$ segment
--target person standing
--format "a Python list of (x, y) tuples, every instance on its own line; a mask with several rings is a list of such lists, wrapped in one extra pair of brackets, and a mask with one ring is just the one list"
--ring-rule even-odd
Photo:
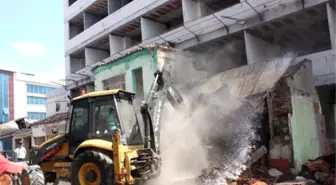
[(26, 149), (22, 146), (22, 142), (21, 140), (17, 143), (17, 147), (14, 151), (16, 155), (17, 159), (17, 161), (24, 161), (27, 153)]

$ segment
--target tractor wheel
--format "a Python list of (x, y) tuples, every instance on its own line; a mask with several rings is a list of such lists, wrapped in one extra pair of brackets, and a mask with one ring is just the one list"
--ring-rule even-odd
[(32, 166), (27, 166), (25, 169), (25, 170), (29, 176), (30, 181), (30, 185), (44, 185), (45, 183), (45, 181), (44, 174), (39, 165), (30, 165)]
[(72, 183), (70, 184), (77, 185), (103, 185), (114, 184), (114, 179), (113, 162), (111, 158), (107, 155), (101, 152), (88, 150), (89, 151), (85, 151), (75, 158), (72, 168)]

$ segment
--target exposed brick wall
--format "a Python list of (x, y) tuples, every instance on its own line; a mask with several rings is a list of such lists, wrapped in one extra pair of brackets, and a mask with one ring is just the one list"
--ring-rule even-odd
[(9, 77), (9, 120), (13, 120), (15, 115), (14, 114), (14, 74), (12, 73), (8, 73)]

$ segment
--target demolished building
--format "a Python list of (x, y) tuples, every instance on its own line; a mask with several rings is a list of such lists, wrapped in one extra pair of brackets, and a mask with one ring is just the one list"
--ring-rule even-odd
[[(312, 61), (304, 59), (289, 67), (283, 65), (285, 59), (294, 62), (294, 58), (279, 58), (266, 62), (254, 63), (225, 71), (214, 75), (203, 84), (193, 91), (205, 94), (210, 94), (215, 91), (224, 87), (228, 87), (231, 94), (247, 99), (254, 102), (255, 106), (263, 106), (265, 111), (261, 120), (263, 126), (259, 130), (259, 134), (262, 141), (260, 146), (265, 145), (269, 154), (266, 157), (270, 167), (275, 167), (287, 172), (291, 167), (297, 171), (301, 171), (301, 165), (307, 160), (316, 158), (330, 150), (329, 144), (325, 137), (325, 127), (324, 120), (318, 95), (315, 88), (315, 81), (312, 71)], [(184, 54), (178, 53), (173, 49), (169, 49), (162, 47), (150, 47), (130, 52), (126, 55), (93, 68), (93, 73), (95, 78), (96, 90), (105, 90), (113, 88), (119, 88), (130, 91), (134, 91), (141, 100), (148, 92), (149, 84), (153, 79), (152, 73), (160, 64), (180, 60), (184, 61), (183, 66), (178, 66), (178, 72), (174, 70), (174, 66), (170, 72), (176, 81), (182, 80), (195, 82), (202, 78), (198, 75), (190, 74), (186, 67), (188, 58)], [(279, 68), (284, 68), (283, 73), (275, 74), (279, 72)], [(190, 56), (189, 62), (194, 57)], [(194, 61), (192, 61), (194, 67)]]
[(284, 172), (289, 172), (290, 168), (294, 168), (296, 172), (300, 172), (302, 164), (310, 159), (314, 159), (319, 156), (330, 151), (330, 147), (326, 140), (324, 119), (316, 90), (312, 73), (312, 63), (308, 60), (303, 60), (295, 65), (291, 65), (277, 82), (269, 78), (274, 76), (284, 59), (279, 59), (273, 62), (257, 63), (244, 66), (226, 71), (215, 75), (194, 91), (205, 94), (210, 94), (224, 87), (228, 87), (231, 94), (247, 99), (256, 107), (262, 106), (265, 111), (261, 120), (259, 134), (261, 141), (259, 146), (264, 145), (268, 151), (268, 155), (264, 156), (270, 168), (276, 168)]

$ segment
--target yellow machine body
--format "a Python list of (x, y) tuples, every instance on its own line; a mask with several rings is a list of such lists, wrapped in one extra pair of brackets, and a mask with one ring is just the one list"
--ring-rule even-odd
[[(109, 156), (113, 161), (113, 166), (111, 166), (114, 172), (114, 180), (116, 184), (134, 184), (135, 181), (131, 174), (132, 170), (137, 169), (136, 165), (131, 165), (131, 159), (138, 157), (138, 150), (144, 148), (143, 144), (128, 146), (121, 144), (120, 139), (120, 132), (116, 131), (109, 140), (105, 139), (92, 139), (88, 138), (79, 144), (76, 148), (74, 152), (70, 153), (69, 147), (71, 140), (67, 139), (73, 134), (82, 134), (80, 133), (71, 133), (61, 134), (47, 140), (38, 147), (41, 149), (46, 149), (46, 152), (42, 155), (38, 155), (35, 157), (47, 156), (47, 159), (54, 158), (64, 158), (60, 160), (49, 160), (41, 161), (39, 164), (45, 174), (52, 173), (56, 175), (56, 180), (62, 180), (71, 181), (73, 180), (72, 169), (73, 161), (81, 154), (86, 151), (98, 151), (111, 155)], [(88, 93), (72, 99), (72, 104), (76, 105), (76, 102), (90, 98), (113, 96), (119, 93), (129, 93), (118, 89), (116, 90), (112, 90)], [(88, 161), (87, 163), (83, 164), (81, 168), (76, 172), (81, 185), (84, 180), (86, 171), (93, 171), (96, 173), (106, 173), (98, 169), (96, 165)], [(102, 175), (97, 175), (96, 181), (89, 184), (99, 184), (102, 180)], [(50, 150), (48, 147), (54, 146), (55, 144), (55, 150)], [(71, 116), (69, 120), (72, 120)]]

